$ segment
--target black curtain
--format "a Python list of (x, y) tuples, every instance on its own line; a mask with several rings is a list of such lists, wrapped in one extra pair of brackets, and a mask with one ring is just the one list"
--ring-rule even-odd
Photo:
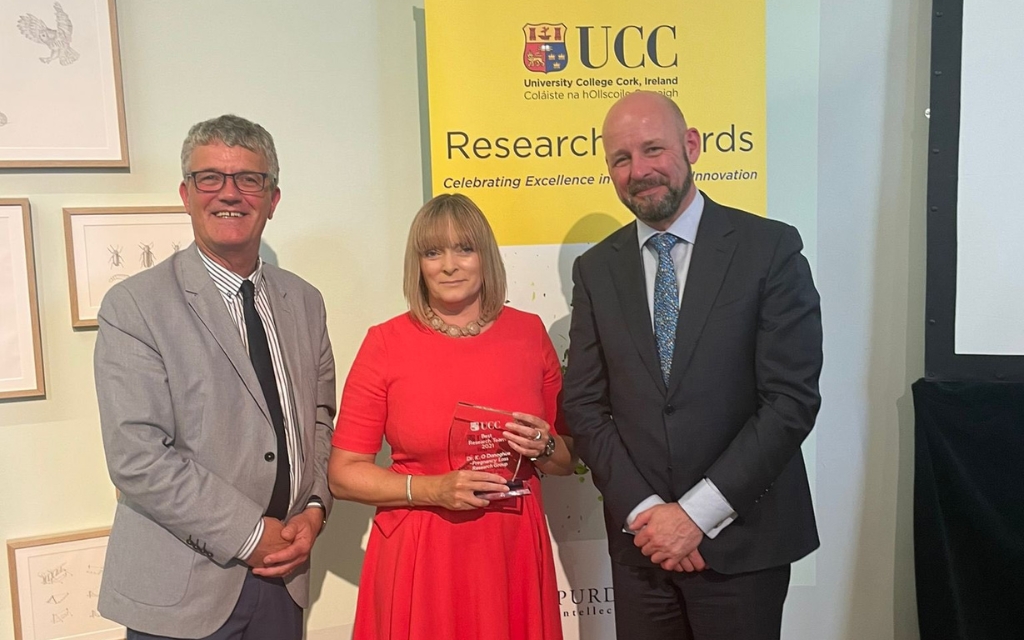
[(922, 640), (1024, 640), (1024, 383), (948, 383), (919, 380), (913, 386), (916, 419), (914, 525), (917, 597)]

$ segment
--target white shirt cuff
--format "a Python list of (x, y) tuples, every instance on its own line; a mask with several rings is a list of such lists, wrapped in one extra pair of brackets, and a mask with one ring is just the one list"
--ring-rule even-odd
[(244, 562), (248, 560), (251, 555), (255, 550), (264, 532), (264, 525), (263, 520), (261, 517), (254, 530), (238, 552), (235, 557)]
[(640, 513), (654, 506), (661, 504), (665, 504), (665, 501), (656, 494), (653, 494), (640, 503), (628, 514), (623, 532), (633, 535), (636, 534), (628, 528), (634, 521)]
[(703, 531), (708, 538), (715, 538), (721, 531), (735, 520), (737, 515), (729, 503), (709, 478), (704, 478), (679, 499), (678, 503), (699, 528)]

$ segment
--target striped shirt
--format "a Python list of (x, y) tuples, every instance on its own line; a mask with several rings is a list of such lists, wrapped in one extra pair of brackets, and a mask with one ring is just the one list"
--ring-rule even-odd
[[(247, 279), (253, 283), (255, 290), (255, 305), (266, 332), (276, 381), (282, 405), (288, 459), (290, 463), (290, 506), (296, 500), (299, 487), (298, 473), (302, 466), (302, 454), (295, 417), (294, 403), (274, 320), (262, 272), (262, 259), (258, 258), (256, 270), (247, 278), (243, 278), (211, 260), (196, 247), (206, 268), (223, 298), (230, 316), (237, 328), (243, 345), (248, 353), (248, 338), (244, 322), (242, 294), (240, 290), (243, 280)], [(254, 550), (263, 534), (263, 522), (261, 518), (250, 536), (235, 556), (245, 561)]]

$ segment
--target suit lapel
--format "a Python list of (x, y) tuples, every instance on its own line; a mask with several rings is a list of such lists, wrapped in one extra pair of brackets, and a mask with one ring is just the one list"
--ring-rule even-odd
[(729, 267), (736, 247), (736, 241), (730, 237), (734, 230), (718, 205), (705, 196), (705, 205), (692, 254), (678, 319), (672, 368), (669, 380), (669, 390), (672, 394), (680, 382), (691, 358)]
[(648, 371), (661, 392), (665, 393), (666, 389), (661, 372), (655, 337), (653, 332), (646, 293), (646, 284), (637, 237), (636, 224), (632, 223), (620, 230), (612, 246), (616, 252), (610, 265), (613, 280), (618, 298), (628, 330), (640, 356)]
[[(307, 443), (306, 432), (302, 427), (306, 420), (306, 409), (315, 406), (311, 390), (302, 374), (301, 357), (307, 351), (303, 347), (303, 336), (308, 342), (308, 333), (304, 334), (300, 332), (300, 325), (288, 293), (280, 284), (273, 266), (264, 263), (263, 273), (268, 299), (274, 318), (279, 343), (289, 384), (296, 426), (304, 456), (311, 455), (305, 448)], [(298, 478), (301, 482), (301, 471), (305, 465), (300, 465)]]
[(196, 247), (193, 245), (183, 252), (179, 264), (179, 276), (189, 304), (223, 351), (233, 366), (242, 382), (268, 421), (271, 420), (263, 393), (251, 362), (239, 335), (239, 331), (230, 317), (223, 298), (198, 255)]

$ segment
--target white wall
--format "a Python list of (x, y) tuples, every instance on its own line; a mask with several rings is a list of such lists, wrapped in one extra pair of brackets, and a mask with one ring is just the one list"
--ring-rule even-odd
[(923, 375), (926, 151), (931, 2), (924, 0), (869, 0), (855, 3), (821, 0), (818, 168), (818, 284), (823, 300), (825, 367), (822, 380), (823, 407), (818, 422), (818, 502), (822, 548), (818, 553), (818, 588), (812, 593), (792, 593), (788, 620), (792, 638), (904, 639), (917, 637), (913, 577), (912, 525), (913, 417), (910, 383)]
[[(264, 237), (278, 263), (312, 281), (325, 295), (339, 372), (344, 376), (367, 327), (401, 311), (401, 257), (407, 225), (423, 199), (420, 98), (414, 9), (422, 0), (268, 2), (179, 0), (165, 3), (122, 0), (118, 9), (132, 171), (0, 171), (0, 196), (31, 198), (47, 389), (46, 400), (0, 403), (0, 540), (109, 525), (115, 497), (103, 466), (90, 359), (96, 333), (71, 329), (61, 207), (177, 203), (180, 141), (193, 121), (232, 111), (263, 123), (276, 136), (282, 167), (282, 202)], [(807, 54), (818, 64), (769, 66), (771, 166), (817, 173), (816, 188), (770, 194), (773, 217), (778, 203), (817, 209), (817, 219), (797, 221), (805, 235), (813, 235), (817, 278), (824, 302), (826, 364), (823, 379), (824, 404), (817, 432), (817, 500), (823, 545), (817, 556), (817, 586), (794, 588), (786, 616), (786, 637), (805, 640), (915, 638), (911, 534), (912, 419), (908, 384), (923, 372), (924, 190), (929, 13), (927, 1), (769, 0), (769, 29), (799, 29), (802, 42), (821, 42)], [(312, 638), (334, 638), (351, 621), (363, 540), (372, 510), (347, 504), (337, 511), (314, 552), (314, 604), (307, 623)], [(0, 580), (0, 640), (13, 638), (8, 580)], [(790, 134), (789, 124), (808, 117), (817, 121), (818, 142)], [(780, 99), (794, 90), (811, 97), (790, 110)]]

